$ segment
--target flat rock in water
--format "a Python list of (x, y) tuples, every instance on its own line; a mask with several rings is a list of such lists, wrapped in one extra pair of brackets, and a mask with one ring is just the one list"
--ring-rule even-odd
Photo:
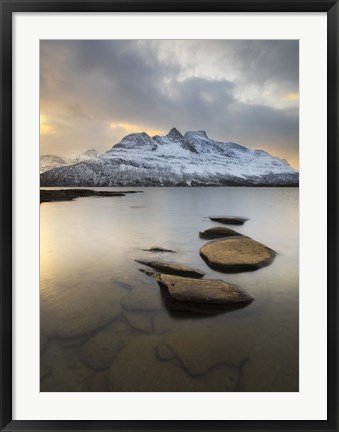
[(209, 219), (213, 221), (225, 224), (238, 225), (243, 225), (248, 219), (249, 218), (245, 218), (236, 216), (210, 216)]
[(238, 236), (243, 235), (229, 228), (223, 227), (213, 227), (199, 233), (199, 237), (205, 239), (215, 239), (223, 237), (234, 236)]
[(276, 254), (273, 250), (262, 244), (248, 237), (242, 236), (237, 236), (209, 242), (200, 248), (200, 255), (209, 266), (213, 269), (226, 272), (238, 272), (255, 270), (262, 267), (270, 264), (274, 259)]
[(242, 304), (247, 304), (253, 301), (253, 297), (239, 287), (221, 280), (214, 280), (186, 278), (177, 276), (158, 273), (148, 273), (148, 275), (154, 278), (158, 282), (160, 286), (165, 288), (171, 301), (169, 306), (175, 309), (180, 309), (189, 310), (193, 312), (209, 312), (204, 310), (205, 306), (212, 311), (214, 309), (222, 309), (226, 306), (232, 306)]
[(142, 249), (143, 251), (152, 252), (166, 252), (175, 253), (176, 251), (168, 249), (163, 248), (158, 246), (155, 246), (151, 247), (147, 249)]
[(134, 260), (139, 263), (157, 270), (162, 273), (181, 276), (185, 277), (196, 278), (201, 278), (206, 274), (198, 269), (192, 268), (188, 266), (174, 263), (167, 263), (158, 261), (138, 260)]

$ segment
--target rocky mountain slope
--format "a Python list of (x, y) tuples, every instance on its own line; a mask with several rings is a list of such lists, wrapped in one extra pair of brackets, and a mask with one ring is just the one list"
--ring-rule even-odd
[(225, 143), (213, 140), (208, 137), (205, 131), (190, 131), (183, 135), (174, 127), (166, 136), (158, 136), (150, 137), (146, 132), (129, 134), (100, 157), (68, 166), (53, 168), (41, 174), (41, 186), (218, 186), (223, 185), (298, 186), (299, 175), (286, 161), (273, 156), (262, 150), (253, 150), (232, 142)]
[(94, 159), (96, 159), (101, 155), (94, 149), (90, 149), (79, 155), (70, 158), (66, 158), (55, 155), (40, 155), (40, 173), (44, 173), (44, 172), (54, 168), (60, 168), (58, 167), (73, 165), (77, 163)]

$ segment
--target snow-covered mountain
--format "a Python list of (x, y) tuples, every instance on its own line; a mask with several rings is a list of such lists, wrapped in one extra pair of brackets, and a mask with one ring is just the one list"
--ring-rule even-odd
[(54, 168), (60, 168), (58, 167), (73, 165), (77, 163), (94, 159), (96, 159), (101, 155), (94, 149), (90, 149), (78, 155), (68, 158), (61, 157), (56, 155), (40, 155), (40, 173), (44, 173), (44, 172)]
[(146, 132), (129, 134), (125, 137), (111, 149), (96, 159), (82, 162), (75, 165), (50, 169), (41, 175), (41, 186), (183, 186), (248, 185), (297, 186), (299, 175), (286, 161), (273, 156), (262, 150), (253, 150), (232, 142), (225, 143), (213, 140), (208, 137), (205, 131), (190, 131), (183, 135), (174, 127), (166, 136), (158, 136), (150, 137)]

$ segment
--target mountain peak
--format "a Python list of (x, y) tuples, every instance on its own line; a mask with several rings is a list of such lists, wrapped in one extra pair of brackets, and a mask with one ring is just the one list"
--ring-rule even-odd
[(185, 136), (189, 137), (192, 136), (197, 136), (202, 138), (209, 139), (207, 135), (206, 131), (202, 130), (199, 130), (195, 131), (190, 131), (186, 132)]
[(179, 139), (183, 138), (183, 136), (174, 126), (166, 136), (169, 138), (175, 139)]

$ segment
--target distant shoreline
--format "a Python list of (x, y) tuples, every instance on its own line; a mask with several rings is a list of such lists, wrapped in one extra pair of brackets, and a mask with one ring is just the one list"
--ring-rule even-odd
[(267, 187), (274, 188), (299, 188), (299, 184), (224, 184), (220, 185), (210, 184), (185, 185), (144, 185), (140, 184), (128, 185), (113, 185), (109, 186), (105, 185), (68, 185), (64, 184), (62, 185), (40, 185), (40, 189), (53, 187), (58, 188), (115, 188), (128, 187), (135, 188), (133, 187), (150, 188), (154, 187), (163, 188), (193, 188), (204, 187), (208, 188), (215, 187), (217, 188), (222, 187), (250, 187), (263, 188)]

